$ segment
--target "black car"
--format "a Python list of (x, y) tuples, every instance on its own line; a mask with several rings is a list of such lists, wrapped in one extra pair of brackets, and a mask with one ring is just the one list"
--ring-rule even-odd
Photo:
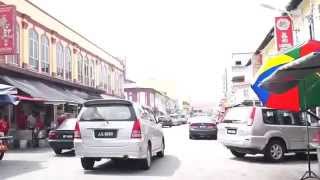
[(200, 116), (195, 118), (194, 118), (189, 127), (189, 137), (190, 139), (201, 138), (206, 138), (217, 139), (217, 129), (216, 122), (211, 119), (210, 117), (204, 116)]
[(49, 133), (48, 141), (50, 146), (54, 151), (57, 154), (61, 154), (63, 149), (73, 149), (74, 147), (73, 141), (74, 135), (74, 131), (77, 120), (76, 118), (72, 118), (70, 119), (66, 119), (57, 129), (53, 130), (52, 129)]
[(164, 127), (172, 127), (173, 125), (173, 123), (170, 117), (164, 116), (159, 116), (158, 118), (158, 122), (160, 122), (163, 128)]

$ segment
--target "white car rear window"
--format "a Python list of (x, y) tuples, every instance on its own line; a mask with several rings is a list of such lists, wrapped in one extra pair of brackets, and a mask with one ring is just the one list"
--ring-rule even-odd
[(100, 120), (131, 120), (133, 119), (131, 114), (130, 107), (128, 106), (122, 105), (119, 105), (115, 106), (95, 106), (85, 107), (81, 115), (80, 120), (83, 121), (88, 121), (93, 120), (91, 121)]

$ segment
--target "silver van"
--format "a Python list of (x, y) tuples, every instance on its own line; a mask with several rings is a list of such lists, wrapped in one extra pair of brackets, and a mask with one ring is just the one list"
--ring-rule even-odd
[(102, 100), (93, 100), (86, 102), (80, 112), (74, 133), (74, 143), (76, 155), (81, 158), (81, 163), (84, 169), (93, 169), (95, 161), (97, 161), (103, 158), (110, 158), (114, 160), (125, 159), (135, 159), (140, 161), (141, 168), (145, 169), (149, 169), (151, 165), (152, 157), (153, 156), (163, 157), (165, 146), (164, 135), (162, 131), (161, 124), (157, 123), (152, 113), (149, 109), (128, 101), (118, 99), (106, 100), (100, 99)]
[[(247, 154), (264, 154), (264, 156), (267, 160), (275, 162), (283, 159), (285, 153), (290, 152), (294, 152), (300, 155), (306, 151), (307, 143), (306, 122), (306, 118), (302, 118), (302, 113), (297, 113), (279, 110), (271, 109), (264, 107), (246, 106), (230, 108), (226, 114), (223, 121), (218, 126), (218, 140), (229, 149), (230, 149), (231, 153), (237, 157), (243, 157)], [(317, 124), (317, 120), (311, 116), (307, 116), (311, 119), (310, 134), (310, 140), (313, 137), (318, 129)]]

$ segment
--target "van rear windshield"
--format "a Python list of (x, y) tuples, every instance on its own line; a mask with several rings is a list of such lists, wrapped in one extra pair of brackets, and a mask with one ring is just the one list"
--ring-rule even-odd
[(239, 108), (232, 108), (228, 110), (224, 118), (223, 123), (247, 123), (251, 113), (252, 107), (243, 107)]
[(134, 120), (133, 115), (133, 109), (131, 106), (127, 105), (104, 105), (102, 106), (94, 106), (84, 107), (82, 111), (82, 113), (80, 113), (80, 121), (129, 121)]

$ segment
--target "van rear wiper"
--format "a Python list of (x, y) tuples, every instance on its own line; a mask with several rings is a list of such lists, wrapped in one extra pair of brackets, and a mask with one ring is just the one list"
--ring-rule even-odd
[(101, 118), (95, 118), (91, 119), (80, 119), (80, 121), (108, 121), (108, 120)]

